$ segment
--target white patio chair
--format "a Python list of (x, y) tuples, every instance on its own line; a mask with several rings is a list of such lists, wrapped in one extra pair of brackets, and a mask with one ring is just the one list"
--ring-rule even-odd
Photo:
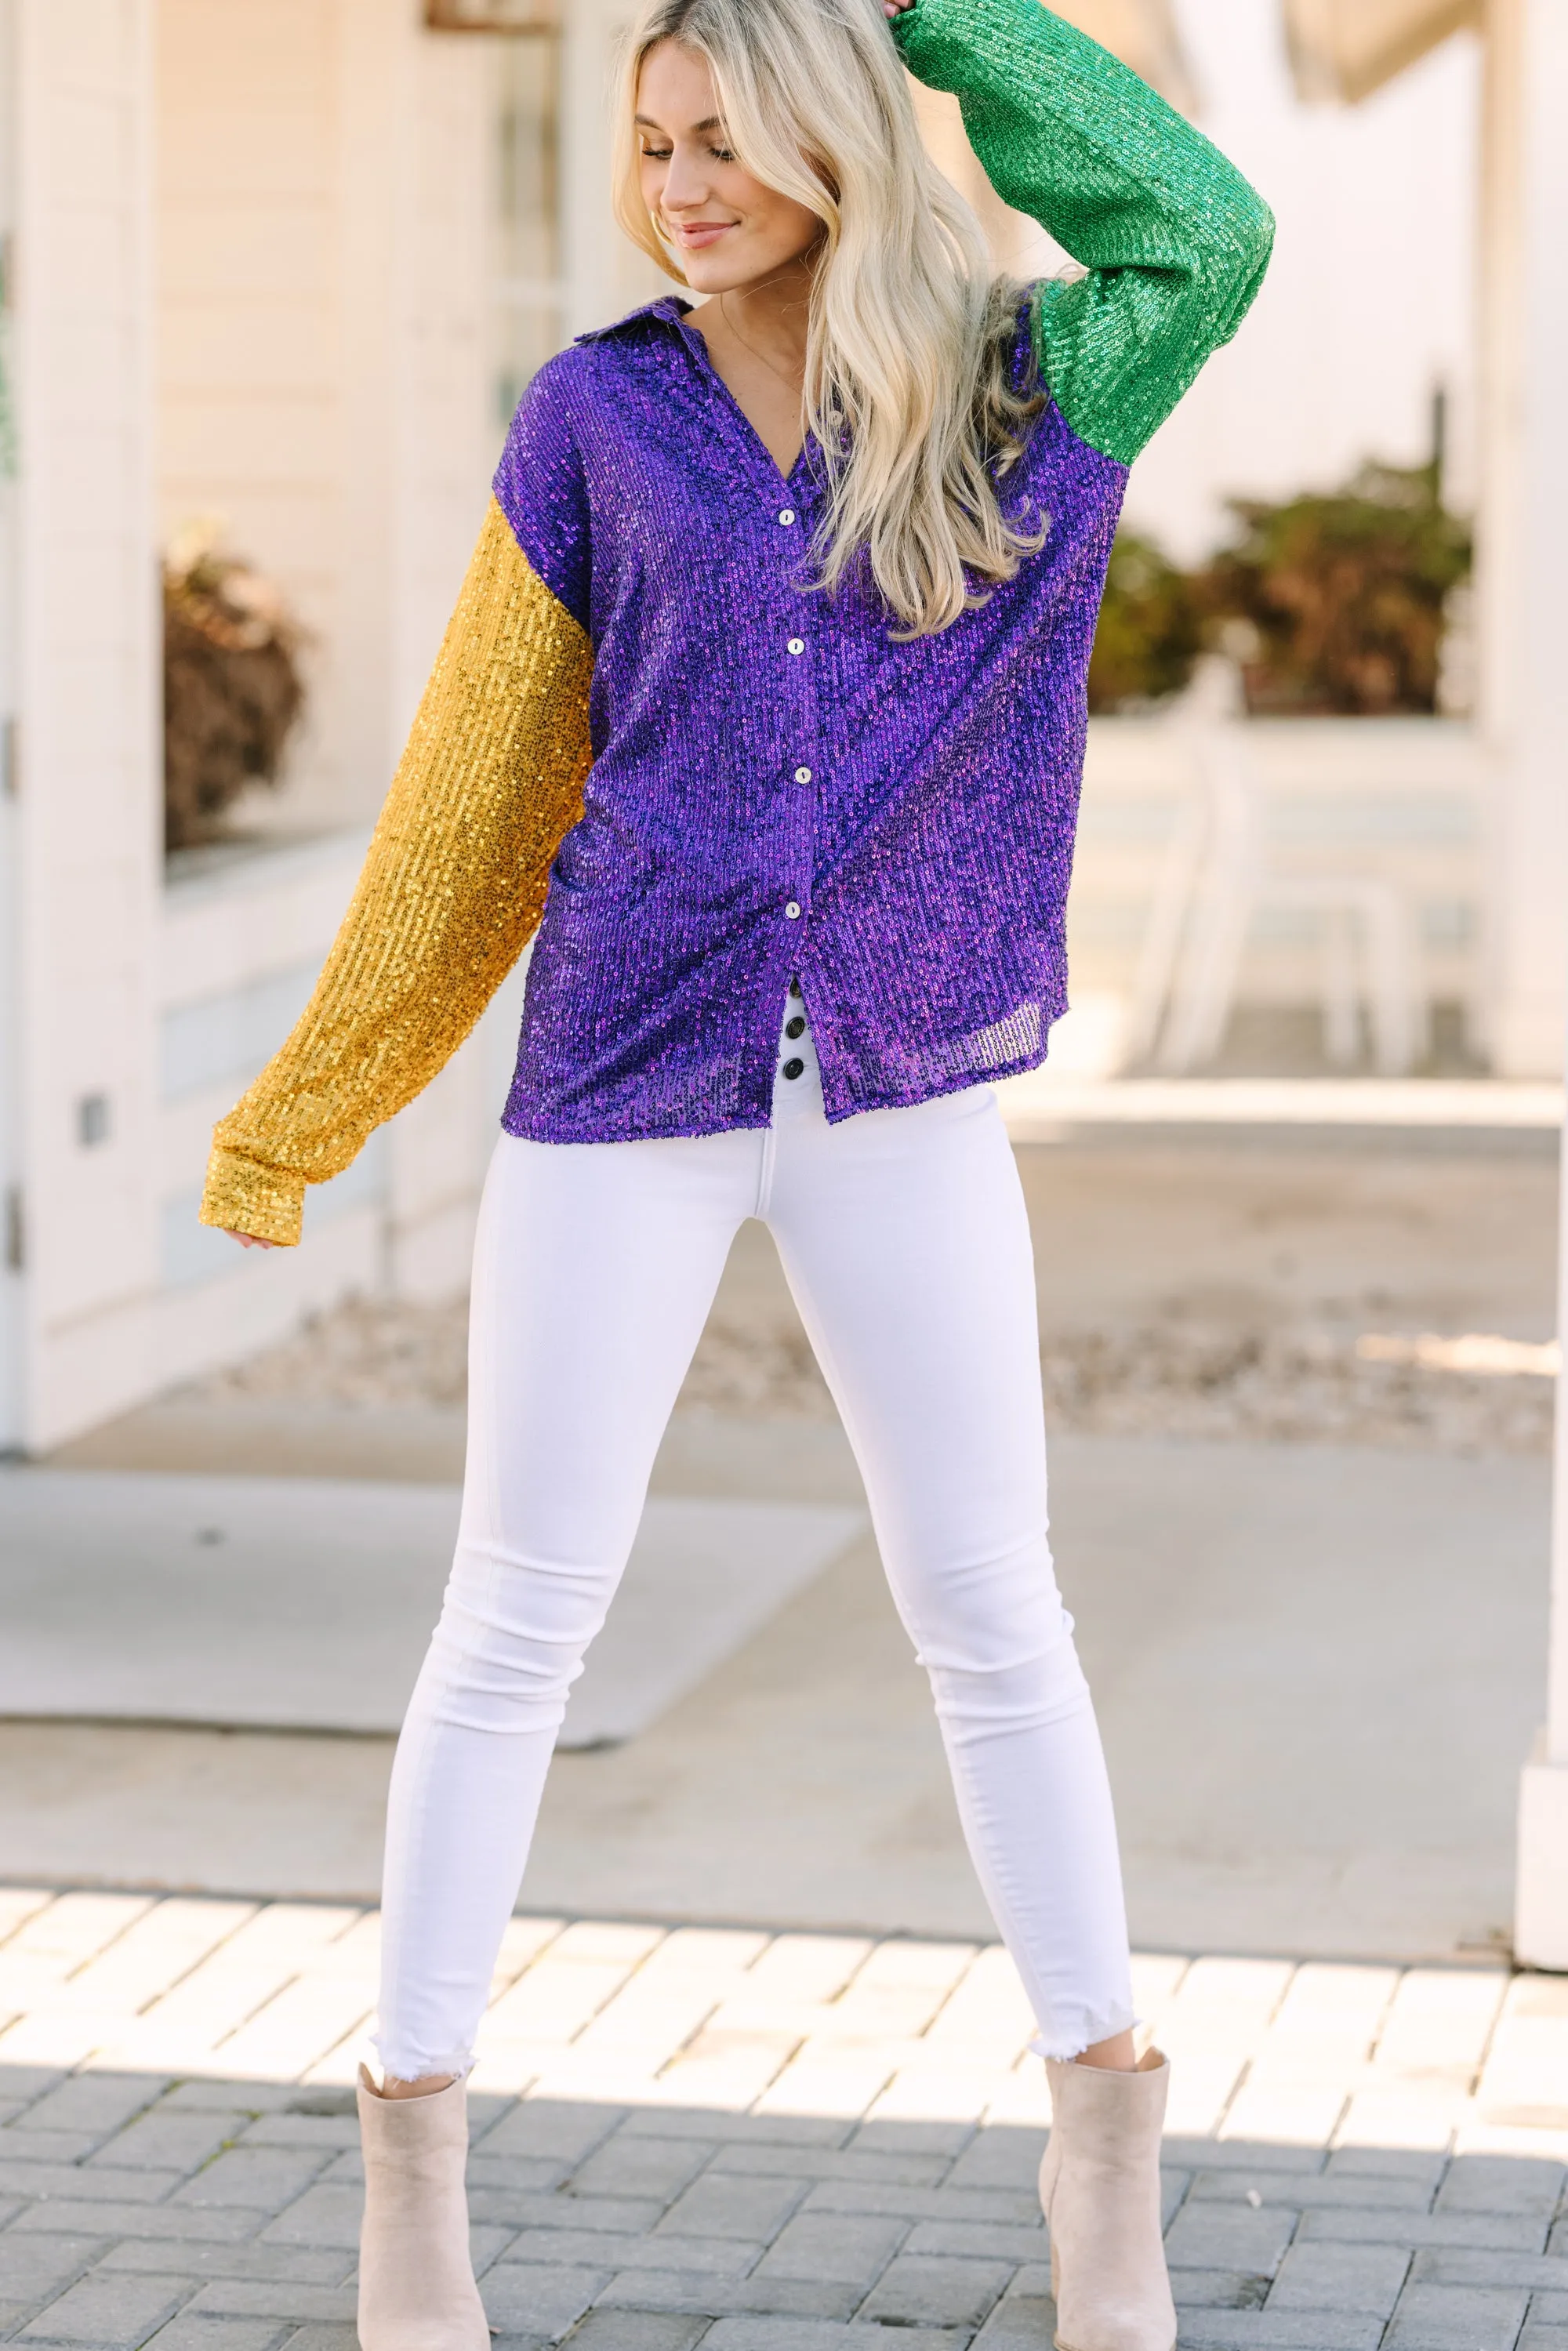
[(1131, 1044), (1171, 1074), (1184, 1074), (1214, 1059), (1221, 1048), (1234, 1005), (1248, 936), (1257, 913), (1266, 907), (1317, 913), (1322, 919), (1321, 984), (1325, 1052), (1336, 1066), (1353, 1065), (1361, 1051), (1361, 1005), (1366, 1006), (1375, 1067), (1381, 1075), (1406, 1074), (1426, 1050), (1427, 1020), (1409, 910), (1400, 892), (1389, 882), (1347, 872), (1292, 876), (1272, 869), (1265, 834), (1263, 797), (1252, 770), (1246, 726), (1239, 721), (1239, 681), (1229, 663), (1205, 663), (1184, 710), (1173, 720), (1184, 737), (1194, 781), (1169, 845), (1147, 924), (1130, 1021)]

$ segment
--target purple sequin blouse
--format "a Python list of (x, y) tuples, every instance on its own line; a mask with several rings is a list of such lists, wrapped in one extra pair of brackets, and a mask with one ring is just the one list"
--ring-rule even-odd
[(552, 1142), (696, 1134), (768, 1123), (783, 997), (798, 976), (811, 1018), (829, 1120), (928, 1097), (1037, 1064), (1066, 1001), (1064, 915), (1084, 747), (1086, 666), (1126, 468), (1084, 444), (1049, 407), (1007, 483), (1009, 511), (1025, 500), (1051, 522), (1045, 547), (988, 601), (940, 633), (898, 643), (870, 598), (810, 590), (807, 556), (821, 498), (809, 448), (784, 479), (672, 297), (580, 340), (538, 375), (516, 418), (494, 487), (525, 556), (591, 639), (591, 764), (582, 819), (561, 845), (531, 963), (517, 1067), (503, 1123), (515, 1134)]
[(957, 93), (974, 148), (1003, 200), (1034, 215), (1084, 266), (1081, 277), (1038, 287), (1022, 308), (1013, 365), (1048, 397), (1001, 494), (1007, 510), (1048, 532), (1012, 579), (941, 632), (897, 643), (870, 594), (814, 590), (809, 553), (823, 495), (811, 444), (783, 479), (673, 297), (578, 341), (540, 371), (517, 414), (494, 486), (499, 506), (533, 571), (587, 632), (593, 659), (586, 811), (560, 846), (534, 953), (507, 1128), (546, 1142), (688, 1135), (768, 1123), (781, 1009), (790, 977), (804, 989), (830, 1120), (922, 1100), (1037, 1065), (1066, 1002), (1065, 914), (1085, 744), (1087, 668), (1128, 465), (1248, 308), (1266, 268), (1273, 226), (1266, 206), (1223, 156), (1113, 57), (1034, 0), (917, 0), (892, 26), (904, 60), (923, 81)]

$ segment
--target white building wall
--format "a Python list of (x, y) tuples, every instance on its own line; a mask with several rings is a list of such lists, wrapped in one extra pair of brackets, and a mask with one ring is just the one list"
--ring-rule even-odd
[[(209, 1128), (287, 1029), (330, 937), (480, 522), (497, 436), (488, 407), (491, 73), (487, 44), (428, 37), (411, 0), (0, 0), (16, 14), (6, 133), (14, 133), (18, 305), (11, 343), (22, 463), (13, 496), (0, 482), (0, 572), (11, 534), (17, 595), (0, 599), (0, 720), (16, 705), (19, 796), (0, 808), (0, 878), (17, 904), (1, 1003), (15, 1083), (0, 1053), (0, 1180), (21, 1204), (0, 1230), (25, 1237), (26, 1271), (1, 1277), (0, 1322), (0, 1444), (40, 1448), (211, 1363), (254, 1346), (351, 1284), (452, 1288), (460, 1279), (505, 1057), (484, 1039), (312, 1208), (305, 1246), (287, 1260), (248, 1260), (193, 1221)], [(300, 845), (205, 861), (167, 890), (162, 866), (157, 549), (163, 530), (213, 509), (229, 516), (233, 542), (277, 573), (313, 631), (313, 724), (274, 826)]]
[(163, 535), (200, 513), (225, 515), (234, 544), (277, 579), (309, 632), (310, 713), (282, 821), (297, 824), (353, 816), (354, 720), (340, 622), (352, 591), (344, 573), (342, 244), (338, 159), (342, 67), (336, 38), (340, 8), (329, 0), (162, 0), (157, 8), (157, 260), (158, 512)]
[(1198, 122), (1270, 199), (1278, 218), (1278, 242), (1267, 281), (1238, 339), (1215, 359), (1134, 470), (1128, 517), (1186, 561), (1203, 558), (1229, 528), (1224, 501), (1230, 494), (1275, 498), (1338, 486), (1366, 457), (1415, 465), (1431, 454), (1432, 392), (1440, 382), (1450, 397), (1449, 496), (1467, 511), (1477, 496), (1477, 238), (1481, 56), (1473, 36), (1456, 37), (1359, 108), (1305, 107), (1294, 97), (1276, 0), (1177, 0), (1182, 35), (1198, 88)]
[(1568, 528), (1568, 443), (1563, 429), (1563, 382), (1568, 372), (1568, 146), (1563, 135), (1563, 107), (1568, 93), (1568, 26), (1559, 0), (1490, 0), (1484, 298), (1485, 472), (1479, 559), (1482, 716), (1500, 762), (1500, 789), (1491, 805), (1490, 883), (1493, 908), (1490, 1039), (1495, 1067), (1511, 1077), (1554, 1074), (1563, 1065), (1565, 941), (1568, 931), (1568, 667), (1563, 659), (1563, 545)]
[[(161, 14), (161, 506), (166, 529), (204, 510), (229, 514), (234, 541), (278, 580), (308, 627), (309, 718), (282, 792), (253, 801), (246, 819), (278, 835), (369, 820), (381, 802), (476, 536), (499, 438), (491, 410), (493, 46), (482, 39), (429, 35), (416, 0), (241, 0), (216, 11), (204, 0), (162, 0)], [(383, 1152), (384, 1272), (402, 1288), (447, 1290), (464, 1279), (485, 1131), (495, 1111), (473, 1054), (460, 1059), (393, 1126)]]
[(165, 534), (196, 513), (226, 514), (233, 541), (280, 582), (308, 630), (309, 715), (282, 794), (256, 799), (246, 819), (283, 832), (364, 820), (377, 808), (479, 524), (496, 441), (488, 409), (490, 44), (424, 32), (416, 0), (161, 0), (158, 15), (159, 511)]
[(106, 1413), (146, 1384), (145, 1302), (156, 1276), (144, 1197), (152, 1141), (152, 962), (159, 848), (151, 460), (150, 323), (152, 27), (148, 0), (20, 0), (17, 26), (17, 302), (15, 335), (19, 444), (18, 790), (21, 1182), (26, 1290), (21, 1438)]
[(20, 887), (14, 763), (17, 744), (17, 589), (18, 573), (14, 316), (17, 131), (16, 0), (0, 0), (0, 1455), (19, 1442), (25, 1416), (25, 1291), (20, 1257), (21, 1159), (17, 924)]
[[(1556, 1065), (1563, 1043), (1564, 907), (1568, 904), (1568, 673), (1564, 666), (1563, 549), (1568, 529), (1568, 452), (1562, 423), (1563, 374), (1568, 369), (1568, 257), (1562, 229), (1568, 212), (1568, 151), (1562, 131), (1568, 102), (1568, 26), (1558, 0), (1488, 0), (1492, 48), (1489, 118), (1489, 467), (1486, 538), (1483, 547), (1484, 674), (1489, 723), (1498, 738), (1505, 772), (1495, 811), (1495, 893), (1511, 919), (1495, 945), (1495, 1050), (1505, 1070), (1524, 1073)], [(1521, 1780), (1515, 1947), (1521, 1965), (1568, 1972), (1568, 1392), (1560, 1382), (1557, 1417), (1546, 1724)], [(1563, 1192), (1559, 1326), (1568, 1325), (1568, 1190)]]

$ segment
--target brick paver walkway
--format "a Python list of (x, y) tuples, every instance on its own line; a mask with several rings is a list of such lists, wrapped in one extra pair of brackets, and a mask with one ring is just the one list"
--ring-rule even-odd
[[(1019, 2351), (1050, 2344), (1049, 2271), (1032, 2183), (1048, 2114), (1016, 1979), (994, 1948), (519, 1918), (508, 1934), (473, 2105), (475, 2247), (494, 2331), (508, 2351), (569, 2339), (577, 2351)], [(0, 2335), (29, 2345), (227, 2351), (350, 2351), (358, 2179), (350, 2080), (373, 1985), (377, 1917), (345, 1907), (0, 1891)], [(1568, 2157), (1568, 1981), (1469, 1970), (1150, 1957), (1140, 1961), (1140, 1999), (1176, 2064), (1168, 2158), (1169, 2251), (1191, 2351), (1568, 2351), (1568, 2220), (1558, 2220)]]

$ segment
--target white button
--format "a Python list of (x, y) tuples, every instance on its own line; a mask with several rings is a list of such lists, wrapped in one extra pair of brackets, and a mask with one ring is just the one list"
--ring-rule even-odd
[(788, 643), (787, 650), (792, 655), (800, 655), (805, 650), (804, 641), (799, 638), (791, 638)]
[(794, 779), (800, 784), (810, 783), (812, 779), (812, 771), (809, 766), (799, 766), (794, 772)]
[(788, 507), (779, 511), (778, 517), (779, 524), (787, 527), (792, 525), (795, 521), (796, 517), (794, 510)]
[(802, 910), (799, 903), (792, 900), (786, 904), (784, 911), (787, 919), (793, 920), (800, 918)]

